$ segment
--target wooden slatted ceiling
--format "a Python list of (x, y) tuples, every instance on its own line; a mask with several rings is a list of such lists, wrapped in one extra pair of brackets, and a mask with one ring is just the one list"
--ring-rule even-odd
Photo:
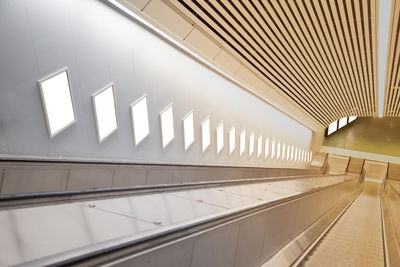
[(400, 1), (392, 1), (392, 6), (391, 23), (388, 51), (388, 62), (387, 67), (385, 95), (384, 116), (400, 116), (400, 66), (399, 62), (400, 52), (399, 34), (400, 28)]
[[(203, 26), (214, 32), (218, 41), (228, 46), (253, 67), (255, 72), (265, 77), (276, 89), (280, 90), (324, 126), (339, 118), (350, 115), (363, 116), (373, 116), (377, 114), (377, 16), (379, 1), (375, 0), (215, 0), (178, 0), (179, 5), (175, 5), (181, 12), (194, 15), (202, 22)], [(400, 49), (395, 49), (398, 57)]]

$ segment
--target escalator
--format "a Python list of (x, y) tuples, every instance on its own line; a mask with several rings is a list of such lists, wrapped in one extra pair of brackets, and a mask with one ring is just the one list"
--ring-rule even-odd
[(376, 266), (385, 266), (381, 218), (380, 193), (380, 185), (375, 183), (366, 182), (363, 192), (359, 196), (313, 250), (309, 255), (305, 262), (301, 266)]

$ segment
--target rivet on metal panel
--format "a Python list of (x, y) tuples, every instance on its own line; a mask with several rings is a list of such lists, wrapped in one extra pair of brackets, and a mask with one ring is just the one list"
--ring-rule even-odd
[(93, 208), (97, 206), (96, 205), (94, 202), (89, 202), (89, 207)]

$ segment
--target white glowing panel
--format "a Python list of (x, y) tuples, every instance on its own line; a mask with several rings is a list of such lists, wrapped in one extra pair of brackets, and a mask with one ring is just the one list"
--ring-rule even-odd
[(251, 157), (253, 155), (254, 151), (254, 132), (252, 132), (249, 138), (249, 157)]
[(184, 146), (185, 152), (194, 142), (194, 115), (193, 111), (192, 111), (183, 118), (183, 126), (184, 142)]
[(235, 149), (235, 143), (236, 139), (235, 132), (235, 127), (233, 127), (229, 132), (229, 155), (231, 155)]
[(110, 85), (92, 95), (92, 99), (95, 117), (97, 129), (98, 141), (101, 142), (106, 138), (112, 134), (118, 128), (117, 122), (115, 101), (113, 85)]
[(148, 113), (147, 98), (147, 94), (139, 99), (131, 105), (131, 114), (133, 129), (134, 137), (135, 141), (135, 145), (137, 145), (143, 140), (150, 134), (149, 123)]
[(280, 157), (281, 149), (281, 145), (280, 140), (277, 144), (277, 159), (280, 160), (281, 158)]
[(218, 155), (223, 148), (224, 146), (224, 131), (223, 122), (222, 122), (217, 126), (216, 130), (217, 144), (217, 153)]
[(69, 82), (67, 69), (64, 69), (43, 79), (38, 82), (42, 98), (43, 105), (49, 133), (50, 137), (53, 137), (72, 124), (76, 121), (73, 106)]
[(294, 146), (291, 146), (291, 159), (293, 162), (294, 158), (294, 153), (295, 155), (294, 150)]
[(357, 119), (357, 116), (350, 116), (349, 119), (349, 123)]
[(271, 159), (274, 159), (275, 153), (275, 140), (273, 140), (271, 144)]
[(174, 138), (174, 126), (173, 111), (173, 107), (172, 102), (171, 104), (167, 106), (164, 110), (160, 112), (161, 135), (162, 143), (162, 147), (165, 148)]
[(210, 138), (210, 119), (208, 118), (206, 118), (201, 125), (202, 141), (202, 151), (204, 152), (209, 146), (211, 141)]
[(339, 129), (345, 126), (346, 124), (347, 126), (347, 117), (344, 117), (340, 119), (339, 122), (339, 126), (338, 127)]
[(287, 151), (286, 156), (286, 160), (289, 160), (290, 152), (290, 147), (291, 146), (287, 145)]
[(269, 138), (267, 137), (265, 141), (265, 158), (267, 158), (269, 154)]
[(298, 148), (295, 148), (295, 159), (293, 160), (297, 161), (298, 157)]
[(285, 158), (286, 146), (284, 143), (282, 146), (282, 160), (286, 159)]
[(257, 146), (257, 156), (259, 159), (262, 153), (262, 136), (260, 136), (258, 137)]
[(328, 127), (328, 135), (329, 135), (336, 131), (337, 129), (337, 123), (339, 122), (335, 121), (331, 123)]
[(239, 143), (240, 147), (240, 156), (242, 156), (245, 151), (246, 145), (245, 141), (246, 137), (246, 133), (245, 130), (243, 130), (240, 135), (240, 145)]

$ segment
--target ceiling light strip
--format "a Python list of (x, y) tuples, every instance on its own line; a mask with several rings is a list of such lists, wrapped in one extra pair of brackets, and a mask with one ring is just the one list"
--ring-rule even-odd
[(391, 11), (391, 0), (380, 0), (379, 13), (379, 57), (378, 88), (379, 88), (378, 95), (378, 115), (381, 119), (383, 116), (384, 106), (385, 88), (386, 72), (387, 60), (387, 56), (389, 36), (390, 19)]

